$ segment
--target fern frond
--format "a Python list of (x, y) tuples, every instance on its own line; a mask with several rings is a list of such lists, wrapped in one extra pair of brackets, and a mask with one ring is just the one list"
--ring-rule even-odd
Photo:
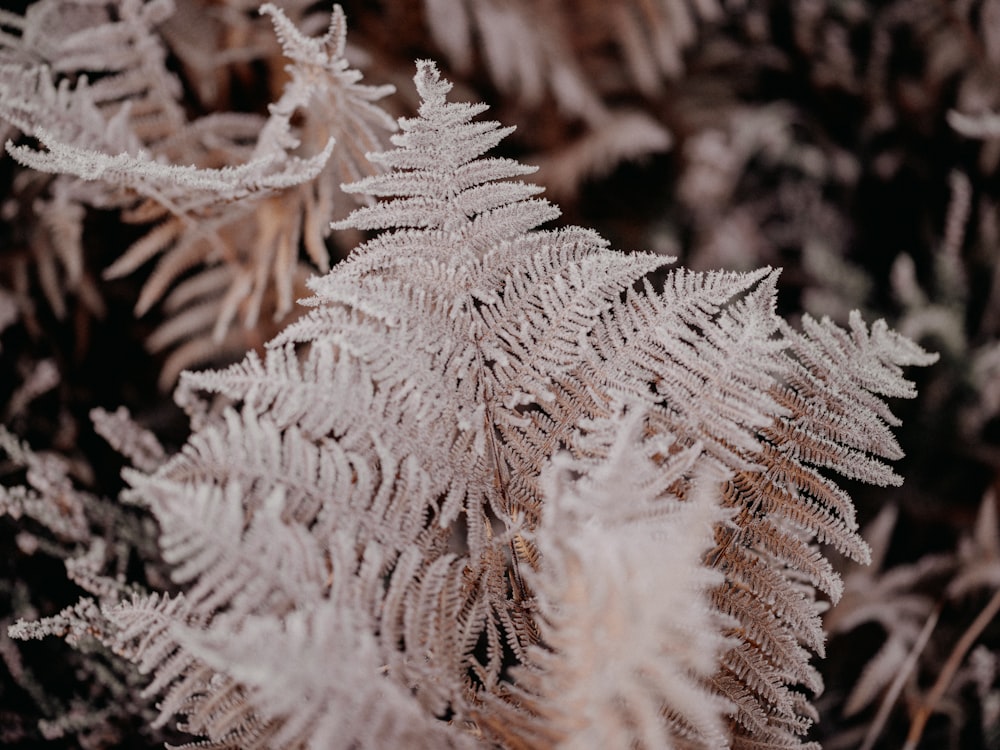
[[(591, 442), (604, 442), (605, 459), (584, 464), (559, 456), (545, 478), (546, 499), (541, 522), (532, 535), (541, 559), (538, 569), (524, 573), (536, 596), (542, 646), (532, 646), (516, 676), (515, 695), (538, 716), (523, 729), (512, 716), (508, 731), (530, 746), (551, 747), (550, 735), (557, 737), (559, 747), (725, 747), (726, 716), (733, 708), (711, 692), (709, 681), (728, 642), (723, 635), (726, 619), (711, 606), (710, 591), (722, 582), (722, 574), (702, 566), (703, 555), (712, 543), (713, 527), (725, 519), (717, 494), (718, 476), (700, 475), (685, 502), (671, 495), (667, 488), (699, 462), (698, 446), (657, 460), (671, 451), (667, 436), (642, 441), (644, 414), (640, 406), (621, 420), (597, 421), (592, 427)], [(682, 586), (663, 586), (666, 572)]]
[(156, 201), (174, 213), (180, 214), (203, 209), (212, 203), (239, 199), (262, 192), (279, 190), (311, 180), (319, 173), (333, 149), (333, 141), (329, 142), (323, 152), (303, 161), (293, 158), (278, 171), (272, 170), (273, 160), (263, 159), (238, 166), (219, 169), (202, 169), (192, 166), (164, 165), (151, 160), (145, 155), (120, 154), (112, 156), (57, 141), (43, 128), (38, 128), (34, 134), (48, 150), (41, 152), (8, 142), (7, 151), (22, 164), (38, 171), (56, 174), (72, 174), (85, 180), (94, 180), (129, 188)]
[(524, 166), (496, 159), (480, 162), (476, 159), (513, 131), (494, 122), (474, 123), (470, 119), (486, 110), (486, 106), (447, 102), (445, 97), (453, 85), (441, 79), (434, 62), (419, 61), (415, 82), (422, 101), (418, 118), (400, 118), (401, 133), (390, 138), (397, 148), (369, 156), (374, 163), (394, 171), (385, 175), (367, 178), (349, 186), (345, 190), (379, 196), (394, 195), (407, 196), (356, 210), (338, 226), (351, 226), (364, 229), (385, 229), (399, 227), (416, 227), (428, 232), (440, 230), (451, 246), (461, 243), (482, 252), (491, 244), (519, 235), (557, 216), (560, 211), (546, 201), (532, 198), (541, 188), (517, 182), (496, 184), (495, 180), (529, 173)]
[[(817, 715), (809, 700), (823, 685), (809, 658), (823, 647), (817, 591), (838, 598), (842, 583), (818, 545), (827, 542), (859, 560), (867, 556), (849, 497), (826, 472), (883, 483), (895, 477), (880, 459), (899, 455), (885, 398), (912, 394), (899, 368), (933, 358), (884, 327), (853, 320), (850, 333), (822, 321), (793, 332), (775, 313), (776, 272), (720, 273), (660, 270), (668, 258), (617, 254), (596, 234), (579, 229), (539, 230), (558, 211), (517, 178), (529, 171), (512, 161), (482, 158), (508, 131), (495, 123), (472, 120), (484, 107), (447, 102), (450, 85), (430, 62), (420, 62), (414, 82), (423, 101), (417, 117), (402, 120), (393, 150), (371, 158), (389, 171), (348, 187), (386, 201), (359, 208), (338, 225), (386, 230), (311, 286), (310, 310), (256, 353), (223, 371), (184, 374), (177, 395), (196, 428), (185, 449), (148, 476), (130, 473), (130, 499), (150, 508), (161, 524), (163, 550), (185, 592), (185, 614), (164, 628), (148, 662), (166, 714), (179, 713), (215, 747), (310, 744), (377, 746), (379, 742), (462, 745), (474, 737), (511, 746), (811, 747), (800, 739)], [(323, 40), (300, 40), (275, 16), (292, 54), (340, 49), (337, 24)], [(378, 693), (409, 723), (409, 729), (375, 711)], [(187, 292), (191, 301), (213, 285), (197, 282)], [(219, 397), (233, 408), (213, 412), (208, 397)], [(340, 671), (334, 676), (318, 666), (320, 654)], [(379, 735), (371, 722), (385, 719), (389, 734)], [(680, 570), (683, 586), (663, 574)]]

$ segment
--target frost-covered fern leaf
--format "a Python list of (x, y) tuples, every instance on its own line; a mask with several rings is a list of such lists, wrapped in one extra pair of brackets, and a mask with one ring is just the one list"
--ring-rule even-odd
[[(170, 0), (134, 1), (106, 4), (72, 0), (41, 0), (30, 5), (23, 16), (3, 10), (0, 38), (0, 126), (4, 140), (18, 133), (33, 136), (42, 127), (58, 142), (105, 153), (133, 153), (184, 123), (179, 82), (166, 71), (164, 49), (157, 42), (153, 27), (172, 11)], [(4, 209), (8, 216), (18, 215), (20, 223), (31, 228), (25, 242), (48, 302), (58, 316), (65, 315), (65, 292), (75, 293), (93, 313), (101, 314), (102, 306), (95, 282), (84, 273), (82, 236), (86, 205), (116, 209), (126, 197), (114, 186), (83, 182), (68, 176), (55, 176), (26, 170), (18, 176)]]
[[(185, 215), (164, 213), (162, 222), (107, 270), (112, 277), (130, 272), (156, 255), (162, 257), (138, 300), (137, 310), (143, 312), (159, 299), (196, 258), (207, 258), (207, 270), (177, 285), (163, 302), (173, 317), (153, 335), (149, 344), (156, 350), (178, 347), (164, 369), (163, 384), (173, 384), (181, 368), (212, 357), (221, 347), (242, 352), (248, 348), (247, 332), (269, 322), (283, 320), (292, 312), (294, 298), (305, 291), (304, 279), (317, 269), (325, 272), (330, 265), (327, 241), (330, 220), (347, 212), (339, 184), (377, 171), (362, 158), (366, 152), (379, 150), (396, 123), (377, 104), (393, 87), (362, 85), (360, 72), (349, 67), (345, 55), (346, 19), (339, 5), (333, 7), (326, 35), (315, 39), (302, 34), (277, 6), (266, 4), (259, 10), (270, 16), (288, 64), (289, 79), (279, 100), (270, 106), (270, 116), (255, 136), (256, 142), (248, 157), (250, 163), (276, 164), (282, 173), (296, 176), (279, 191), (258, 193), (256, 199), (233, 202), (224, 191), (228, 203), (193, 222)], [(300, 260), (300, 246), (304, 247), (310, 263)], [(245, 331), (233, 328), (239, 319)]]
[[(897, 477), (873, 456), (900, 453), (888, 427), (894, 420), (880, 397), (911, 395), (899, 367), (934, 359), (884, 326), (854, 319), (849, 333), (824, 320), (793, 331), (774, 314), (775, 273), (660, 272), (664, 257), (613, 252), (599, 236), (582, 228), (537, 229), (559, 212), (520, 178), (533, 170), (512, 160), (482, 156), (510, 131), (494, 122), (473, 120), (485, 107), (446, 101), (450, 86), (427, 61), (418, 63), (419, 116), (401, 120), (393, 149), (370, 157), (389, 171), (346, 188), (387, 200), (358, 209), (340, 225), (384, 230), (312, 285), (311, 310), (257, 353), (222, 371), (184, 374), (176, 396), (192, 416), (194, 433), (183, 450), (149, 474), (130, 472), (130, 500), (148, 507), (161, 524), (163, 554), (173, 565), (184, 599), (141, 599), (104, 609), (115, 647), (154, 675), (149, 691), (163, 695), (161, 722), (178, 713), (212, 747), (319, 747), (576, 746), (607, 741), (638, 747), (798, 747), (813, 715), (808, 694), (821, 688), (809, 654), (823, 650), (815, 590), (837, 597), (840, 582), (816, 545), (828, 541), (859, 560), (866, 557), (849, 498), (825, 472), (885, 483)], [(408, 722), (387, 724), (385, 735), (357, 717), (385, 718), (376, 695)], [(690, 655), (683, 628), (692, 628), (705, 647)], [(642, 601), (657, 592), (677, 615)], [(220, 413), (209, 406), (219, 395), (232, 406)], [(621, 667), (603, 689), (610, 663)]]
[[(394, 92), (393, 86), (373, 86), (360, 84), (362, 73), (349, 67), (345, 54), (347, 27), (345, 15), (339, 4), (334, 6), (327, 32), (321, 39), (305, 36), (289, 20), (282, 10), (271, 3), (261, 5), (260, 12), (270, 16), (285, 55), (291, 62), (287, 69), (291, 78), (281, 99), (270, 107), (272, 116), (259, 139), (257, 152), (301, 148), (305, 142), (309, 150), (317, 151), (332, 137), (339, 145), (328, 179), (321, 185), (329, 194), (343, 182), (352, 182), (372, 173), (364, 154), (382, 149), (383, 132), (395, 131), (396, 123), (376, 102)], [(319, 215), (326, 216), (333, 212), (328, 205), (313, 208)], [(293, 133), (291, 118), (297, 114), (302, 120), (297, 133)], [(316, 197), (330, 201), (330, 195)]]
[[(224, 112), (188, 121), (180, 101), (181, 85), (166, 65), (166, 50), (155, 26), (174, 9), (168, 1), (119, 0), (97, 14), (85, 0), (41, 0), (41, 9), (15, 20), (23, 35), (8, 41), (10, 62), (0, 66), (0, 116), (38, 143), (7, 143), (7, 151), (26, 168), (57, 175), (53, 189), (61, 199), (48, 215), (78, 217), (68, 234), (79, 240), (84, 207), (119, 208), (125, 221), (153, 226), (104, 271), (107, 278), (123, 277), (156, 260), (134, 308), (142, 315), (162, 300), (167, 319), (148, 341), (152, 350), (175, 350), (163, 370), (162, 383), (172, 385), (181, 368), (228, 351), (245, 352), (255, 334), (235, 329), (234, 322), (253, 330), (262, 319), (287, 317), (310, 272), (329, 269), (328, 233), (341, 181), (352, 181), (375, 171), (362, 155), (378, 148), (396, 123), (375, 103), (393, 89), (362, 85), (344, 57), (345, 16), (335, 5), (327, 34), (319, 40), (304, 36), (275, 5), (264, 5), (289, 60), (289, 79), (269, 118)], [(84, 14), (87, 34), (63, 30), (55, 10)], [(45, 28), (63, 33), (54, 49), (39, 49)], [(110, 60), (89, 83), (82, 65), (106, 58)], [(299, 259), (303, 245), (311, 263)]]
[(588, 426), (588, 441), (601, 441), (605, 459), (583, 463), (558, 455), (544, 477), (545, 502), (539, 527), (529, 535), (540, 561), (536, 570), (526, 571), (526, 580), (536, 594), (541, 644), (530, 648), (528, 662), (515, 672), (517, 701), (545, 720), (527, 723), (505, 704), (490, 705), (498, 715), (487, 720), (515, 746), (546, 747), (555, 739), (561, 747), (584, 748), (724, 747), (728, 744), (727, 717), (731, 704), (712, 692), (710, 682), (727, 643), (722, 633), (731, 624), (711, 606), (711, 591), (724, 581), (721, 573), (703, 565), (704, 555), (713, 543), (714, 526), (726, 520), (720, 501), (718, 470), (703, 464), (686, 502), (671, 494), (703, 457), (700, 444), (679, 450), (667, 436), (657, 435), (643, 441), (644, 412), (634, 410)]
[(38, 127), (34, 134), (47, 149), (44, 153), (24, 146), (8, 145), (7, 150), (21, 164), (41, 172), (73, 175), (87, 181), (100, 181), (109, 185), (129, 188), (139, 195), (155, 201), (171, 212), (181, 215), (193, 213), (215, 203), (245, 199), (251, 195), (277, 191), (315, 178), (330, 155), (333, 145), (331, 140), (322, 152), (306, 160), (292, 158), (275, 171), (273, 158), (263, 158), (240, 165), (211, 170), (189, 165), (160, 164), (146, 153), (109, 155), (90, 149), (59, 142), (46, 129)]
[[(122, 111), (131, 124), (131, 128), (142, 143), (151, 144), (179, 130), (186, 120), (180, 101), (181, 81), (167, 72), (165, 48), (153, 29), (173, 12), (172, 0), (120, 0), (110, 3), (97, 3), (84, 0), (41, 0), (28, 7), (23, 17), (5, 11), (3, 25), (13, 33), (0, 35), (0, 59), (12, 66), (45, 69), (55, 80), (75, 82), (77, 76), (90, 74), (93, 79), (88, 87), (88, 98), (110, 119)], [(74, 126), (68, 118), (45, 122), (44, 101), (22, 107), (22, 119), (16, 126), (30, 133), (39, 123), (50, 128)], [(2, 108), (7, 110), (11, 102), (5, 102)]]

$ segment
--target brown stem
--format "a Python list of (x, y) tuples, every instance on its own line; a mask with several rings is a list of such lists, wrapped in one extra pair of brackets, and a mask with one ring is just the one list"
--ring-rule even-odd
[(978, 615), (953, 648), (934, 685), (922, 701), (912, 719), (904, 750), (915, 750), (924, 730), (926, 723), (938, 702), (951, 683), (966, 654), (987, 626), (1000, 610), (1000, 589), (998, 589), (982, 611)]
[(928, 642), (940, 615), (944, 603), (939, 601), (926, 620), (925, 624), (913, 645), (907, 657), (885, 695), (877, 713), (865, 736), (864, 741), (859, 750), (871, 750), (878, 738), (906, 682), (916, 665), (923, 650)]

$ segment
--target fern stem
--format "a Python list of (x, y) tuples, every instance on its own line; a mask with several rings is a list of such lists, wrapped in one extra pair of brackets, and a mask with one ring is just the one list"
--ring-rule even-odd
[(880, 735), (889, 716), (906, 682), (916, 665), (922, 652), (926, 646), (936, 625), (943, 607), (943, 601), (939, 601), (927, 619), (918, 637), (914, 643), (906, 659), (889, 688), (859, 750), (871, 750)]
[(924, 730), (926, 723), (938, 702), (951, 683), (966, 654), (987, 626), (1000, 610), (1000, 589), (998, 589), (984, 608), (975, 619), (953, 648), (935, 683), (918, 708), (913, 717), (908, 735), (903, 750), (915, 750)]

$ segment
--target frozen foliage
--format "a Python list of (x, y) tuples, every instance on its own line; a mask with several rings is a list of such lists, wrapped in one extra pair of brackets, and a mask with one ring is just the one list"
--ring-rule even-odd
[[(170, 315), (148, 340), (154, 350), (173, 349), (160, 381), (165, 388), (173, 385), (181, 368), (219, 356), (219, 350), (241, 355), (253, 339), (252, 330), (262, 316), (286, 321), (310, 271), (329, 269), (328, 224), (336, 216), (340, 182), (355, 180), (371, 171), (362, 155), (376, 148), (396, 123), (374, 103), (392, 91), (392, 86), (366, 86), (344, 58), (346, 26), (343, 10), (334, 5), (326, 34), (318, 39), (302, 35), (281, 9), (267, 3), (260, 10), (270, 18), (287, 60), (288, 80), (266, 119), (251, 114), (217, 113), (190, 120), (183, 107), (181, 82), (166, 64), (167, 50), (156, 28), (174, 12), (171, 0), (123, 0), (118, 4), (79, 3), (68, 0), (44, 0), (31, 6), (25, 17), (3, 16), (20, 33), (0, 36), (0, 119), (36, 141), (31, 145), (7, 140), (6, 151), (34, 175), (23, 192), (45, 196), (35, 199), (46, 237), (34, 246), (50, 301), (58, 312), (63, 306), (60, 276), (69, 292), (84, 284), (81, 236), (85, 208), (118, 209), (124, 221), (148, 226), (148, 230), (103, 271), (106, 278), (126, 277), (156, 259), (134, 308), (141, 315), (162, 301)], [(44, 174), (56, 175), (46, 186), (38, 185)], [(310, 263), (299, 259), (301, 241)]]
[[(850, 499), (834, 475), (885, 486), (901, 480), (882, 460), (902, 456), (889, 427), (898, 423), (883, 399), (915, 395), (901, 368), (936, 359), (880, 321), (869, 327), (855, 313), (847, 329), (808, 317), (797, 331), (775, 314), (776, 271), (706, 272), (667, 269), (669, 257), (615, 252), (596, 233), (576, 227), (540, 230), (559, 211), (521, 178), (533, 170), (512, 159), (484, 156), (512, 130), (476, 118), (485, 106), (447, 101), (451, 85), (428, 60), (417, 63), (418, 116), (401, 119), (390, 150), (369, 157), (386, 172), (356, 181), (345, 190), (382, 199), (355, 211), (336, 226), (383, 230), (311, 285), (310, 311), (241, 362), (222, 370), (184, 373), (177, 394), (195, 428), (182, 451), (164, 460), (158, 444), (139, 433), (135, 456), (147, 470), (129, 470), (126, 499), (153, 514), (178, 592), (106, 597), (11, 631), (20, 636), (88, 633), (151, 676), (144, 695), (160, 697), (158, 726), (178, 718), (202, 747), (772, 747), (799, 747), (816, 714), (809, 700), (823, 685), (809, 658), (824, 649), (818, 592), (839, 599), (842, 584), (818, 544), (829, 544), (859, 562), (869, 558)], [(335, 28), (322, 43), (298, 37), (275, 16), (279, 33), (292, 59), (343, 45)], [(126, 416), (99, 415), (103, 429)]]

